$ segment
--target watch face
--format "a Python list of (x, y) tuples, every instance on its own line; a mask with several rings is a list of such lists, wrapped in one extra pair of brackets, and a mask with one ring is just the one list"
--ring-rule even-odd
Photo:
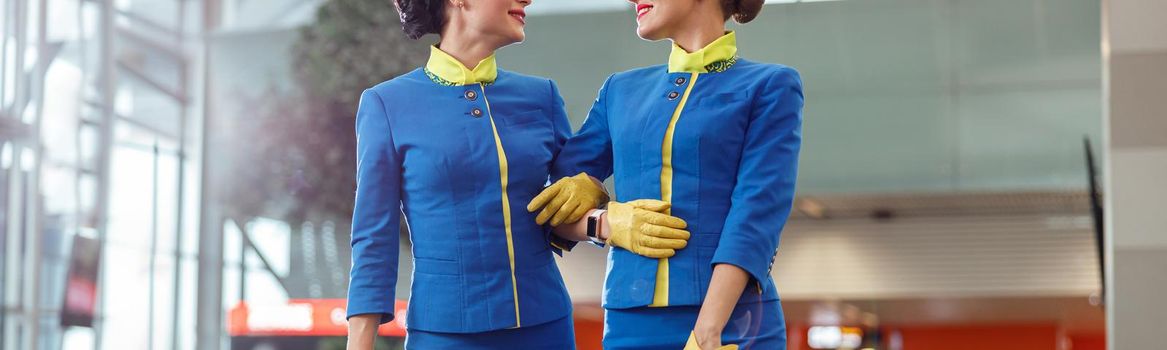
[(589, 216), (587, 223), (587, 231), (586, 233), (588, 237), (595, 238), (597, 229), (597, 218), (593, 216)]

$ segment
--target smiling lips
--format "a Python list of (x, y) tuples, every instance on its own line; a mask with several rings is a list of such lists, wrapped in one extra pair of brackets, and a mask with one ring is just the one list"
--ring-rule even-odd
[(653, 7), (653, 5), (647, 4), (638, 4), (636, 7), (637, 19), (638, 21), (646, 15)]
[(522, 9), (517, 9), (509, 11), (508, 10), (508, 14), (517, 19), (520, 23), (525, 25), (525, 18), (526, 14), (524, 10)]

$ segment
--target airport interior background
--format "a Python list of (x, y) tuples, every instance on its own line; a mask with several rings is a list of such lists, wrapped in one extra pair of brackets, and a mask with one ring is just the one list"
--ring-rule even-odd
[[(943, 349), (1080, 350), (1163, 348), (1167, 326), (1167, 273), (1167, 203), (1167, 29), (1167, 1), (1149, 0), (769, 0), (758, 21), (736, 26), (743, 57), (796, 67), (805, 83), (804, 139), (794, 213), (784, 231), (773, 271), (786, 313), (790, 349), (939, 350)], [(0, 269), (3, 273), (0, 349), (343, 349), (354, 166), (353, 115), (361, 89), (421, 66), (435, 37), (407, 40), (389, 0), (4, 0), (0, 15)], [(665, 62), (669, 44), (638, 40), (630, 4), (623, 0), (535, 0), (529, 9), (526, 42), (499, 51), (501, 68), (553, 78), (560, 85), (574, 130), (582, 123), (601, 83), (611, 73)], [(603, 326), (601, 299), (606, 249), (583, 244), (557, 260), (573, 300), (578, 348), (599, 349)], [(408, 239), (403, 240), (397, 308), (408, 303), (411, 261)], [(381, 327), (378, 349), (403, 349), (404, 326), (398, 320)]]

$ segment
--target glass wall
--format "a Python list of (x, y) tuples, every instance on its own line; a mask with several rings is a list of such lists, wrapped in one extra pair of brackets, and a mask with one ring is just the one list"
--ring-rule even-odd
[[(194, 148), (192, 101), (197, 98), (191, 83), (192, 39), (190, 10), (199, 10), (198, 4), (184, 1), (139, 1), (5, 0), (3, 16), (3, 111), (0, 136), (4, 157), (0, 195), (2, 202), (4, 280), (3, 349), (142, 349), (193, 348), (196, 234), (192, 207), (197, 209), (198, 171)], [(98, 260), (70, 266), (75, 241), (99, 241)], [(78, 305), (93, 315), (92, 325), (77, 325), (62, 321)], [(96, 285), (76, 284), (79, 271), (94, 268)]]

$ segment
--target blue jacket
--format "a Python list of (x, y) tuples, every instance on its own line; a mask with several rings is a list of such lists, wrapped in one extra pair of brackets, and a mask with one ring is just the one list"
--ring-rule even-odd
[(548, 228), (537, 225), (525, 206), (547, 184), (551, 164), (571, 133), (561, 97), (553, 81), (494, 69), (492, 55), (489, 80), (478, 83), (446, 81), (462, 79), (435, 66), (433, 56), (429, 65), (366, 90), (361, 97), (356, 125), (358, 155), (356, 200), (352, 226), (352, 266), (348, 297), (347, 315), (382, 314), (381, 322), (392, 320), (398, 267), (399, 221), (404, 213), (411, 234), (414, 268), (406, 322), (408, 328), (437, 332), (466, 333), (536, 325), (565, 317), (572, 311), (569, 297), (553, 257)]
[(733, 32), (690, 57), (671, 56), (669, 65), (654, 66), (611, 75), (604, 84), (581, 130), (569, 140), (553, 169), (553, 179), (583, 172), (603, 180), (614, 175), (616, 200), (621, 201), (648, 198), (672, 202), (671, 214), (686, 220), (692, 235), (688, 244), (670, 259), (649, 259), (618, 247), (611, 250), (603, 297), (604, 308), (629, 308), (646, 306), (700, 305), (708, 288), (714, 264), (736, 264), (754, 277), (739, 302), (778, 299), (770, 273), (782, 229), (792, 207), (801, 137), (801, 113), (803, 98), (798, 72), (786, 66), (757, 63), (737, 58)]

